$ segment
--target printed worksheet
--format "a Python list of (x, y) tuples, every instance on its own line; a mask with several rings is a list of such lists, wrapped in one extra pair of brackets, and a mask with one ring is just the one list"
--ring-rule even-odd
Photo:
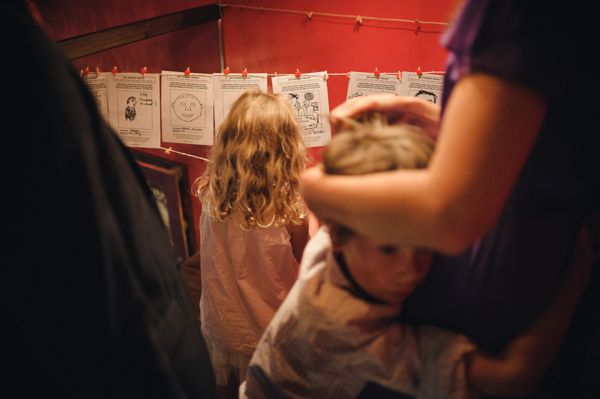
[(108, 99), (108, 80), (110, 73), (91, 73), (87, 75), (84, 75), (82, 78), (92, 93), (95, 101), (100, 113), (107, 123), (109, 122)]
[(377, 77), (373, 72), (368, 73), (356, 72), (350, 72), (350, 79), (348, 85), (347, 100), (356, 97), (364, 96), (372, 94), (379, 94), (386, 93), (398, 95), (400, 92), (401, 82), (396, 75), (387, 75), (381, 74)]
[(162, 142), (183, 143), (201, 145), (213, 145), (213, 95), (212, 74), (205, 74), (191, 73), (187, 76), (182, 72), (162, 71), (161, 85), (162, 137)]
[(111, 74), (108, 79), (109, 115), (110, 124), (120, 137), (125, 145), (132, 147), (160, 148), (160, 118), (159, 103), (160, 99), (159, 74), (123, 73), (117, 74)]
[(228, 114), (233, 104), (244, 91), (250, 88), (258, 88), (267, 93), (267, 73), (250, 73), (244, 78), (241, 74), (231, 74), (226, 75), (221, 73), (215, 73), (213, 76), (214, 98), (214, 110), (215, 126), (217, 130)]
[(308, 147), (315, 147), (324, 146), (328, 144), (331, 138), (331, 130), (328, 117), (329, 108), (327, 82), (324, 78), (326, 71), (320, 72), (302, 74), (299, 78), (294, 75), (285, 75), (272, 77), (273, 92), (282, 94), (290, 103), (298, 118), (298, 120), (304, 131), (305, 145)]
[(443, 85), (444, 76), (423, 73), (420, 78), (416, 72), (402, 72), (402, 84), (400, 92), (400, 95), (418, 97), (435, 104), (440, 104)]

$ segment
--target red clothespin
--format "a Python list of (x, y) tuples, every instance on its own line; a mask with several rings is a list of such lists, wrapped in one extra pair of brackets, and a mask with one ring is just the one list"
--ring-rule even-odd
[(89, 67), (88, 65), (83, 72), (83, 75), (88, 76), (90, 72)]
[(96, 68), (96, 73), (97, 77), (102, 71), (101, 68), (97, 67)]
[(185, 76), (189, 76), (191, 72), (190, 71), (190, 67), (186, 67), (188, 68), (184, 71)]
[(381, 77), (380, 76), (380, 71), (379, 73), (378, 68), (375, 68), (374, 72), (374, 76), (377, 78)]
[(356, 23), (360, 25), (364, 24), (363, 23), (362, 17), (359, 14), (356, 18)]
[(311, 11), (307, 13), (307, 17), (310, 21), (312, 19), (313, 13), (312, 11)]
[(118, 71), (117, 66), (113, 66), (112, 70), (111, 71), (113, 75), (116, 75)]
[(422, 71), (420, 67), (418, 67), (416, 72), (419, 78), (420, 77), (422, 76)]
[(242, 73), (242, 77), (245, 79), (248, 75), (248, 72), (246, 67)]
[(324, 81), (326, 82), (328, 79), (328, 75), (326, 72), (323, 77)]
[(227, 66), (224, 70), (225, 77), (226, 76), (230, 73), (230, 71), (229, 66), (228, 68)]
[(301, 73), (298, 68), (295, 73), (295, 77), (298, 78), (302, 77), (301, 76)]
[(401, 80), (402, 76), (401, 71), (397, 71), (399, 72), (396, 74), (397, 79), (400, 80)]
[(140, 72), (142, 75), (145, 75), (147, 71), (147, 67), (143, 67)]
[(165, 150), (165, 154), (169, 155), (171, 153), (172, 147), (169, 147), (169, 148)]

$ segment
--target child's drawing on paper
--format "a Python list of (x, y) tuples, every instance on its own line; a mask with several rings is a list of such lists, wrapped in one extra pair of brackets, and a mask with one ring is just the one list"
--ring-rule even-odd
[(118, 127), (126, 129), (153, 129), (153, 108), (157, 107), (156, 101), (152, 99), (152, 92), (139, 90), (117, 90), (117, 101)]
[(204, 106), (196, 96), (190, 93), (183, 93), (178, 96), (174, 100), (171, 105), (172, 108), (176, 117), (185, 122), (190, 122), (198, 118), (202, 115), (202, 110)]
[(312, 92), (308, 91), (303, 93), (288, 93), (288, 98), (298, 118), (300, 125), (307, 131), (322, 127), (319, 112), (319, 104), (318, 91), (316, 94)]
[(127, 100), (127, 105), (125, 111), (125, 119), (131, 121), (135, 120), (136, 114), (136, 110), (135, 108), (137, 101), (136, 97), (132, 96), (130, 96)]
[(424, 90), (419, 90), (415, 95), (415, 97), (417, 97), (432, 103), (436, 105), (437, 101), (438, 95), (430, 91)]
[(356, 92), (356, 93), (349, 95), (348, 98), (349, 99), (357, 97), (365, 96), (364, 95), (362, 92)]

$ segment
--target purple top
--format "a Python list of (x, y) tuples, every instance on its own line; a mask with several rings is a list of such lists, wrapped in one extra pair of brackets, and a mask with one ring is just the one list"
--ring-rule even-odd
[(485, 73), (516, 82), (533, 89), (549, 101), (547, 116), (531, 154), (497, 224), (469, 250), (457, 257), (437, 257), (429, 275), (407, 304), (403, 317), (410, 321), (436, 324), (465, 334), (486, 350), (499, 350), (545, 306), (565, 269), (584, 215), (597, 204), (600, 187), (600, 139), (595, 122), (589, 117), (598, 111), (598, 79), (571, 74), (584, 65), (586, 70), (596, 71), (598, 63), (589, 49), (596, 49), (591, 36), (583, 30), (595, 25), (585, 22), (589, 9), (583, 6), (574, 7), (565, 1), (489, 0), (467, 0), (459, 17), (442, 38), (442, 44), (451, 51), (448, 61), (442, 103), (444, 107), (456, 82), (468, 73)]

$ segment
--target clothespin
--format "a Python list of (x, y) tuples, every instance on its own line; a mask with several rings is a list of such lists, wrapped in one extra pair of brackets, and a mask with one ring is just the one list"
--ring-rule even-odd
[(402, 76), (402, 75), (401, 71), (397, 71), (399, 72), (396, 74), (397, 79), (400, 80), (401, 80)]
[(165, 154), (169, 155), (172, 149), (172, 147), (169, 147), (169, 148), (165, 150)]
[(297, 69), (294, 75), (295, 75), (295, 77), (299, 79), (301, 76), (301, 71), (300, 73), (299, 69)]
[(85, 69), (84, 71), (83, 69), (83, 75), (85, 76), (89, 75), (90, 72), (89, 67), (88, 65)]
[(381, 77), (380, 76), (380, 71), (379, 73), (378, 68), (375, 68), (374, 72), (374, 76), (377, 78)]
[(416, 72), (419, 78), (420, 77), (422, 76), (422, 71), (420, 67), (418, 67)]
[(186, 67), (188, 68), (184, 71), (184, 73), (186, 77), (190, 75), (191, 71), (190, 73), (190, 67)]
[(246, 67), (242, 73), (242, 76), (244, 79), (247, 78), (248, 74), (247, 68)]
[(230, 72), (229, 66), (228, 68), (227, 66), (224, 70), (224, 73), (226, 77), (227, 77)]
[(111, 71), (113, 75), (116, 75), (118, 71), (117, 66), (113, 66), (112, 70)]
[(307, 17), (310, 21), (312, 19), (313, 13), (312, 11), (311, 11), (307, 13)]
[(323, 77), (324, 81), (326, 82), (328, 79), (328, 75), (326, 72)]
[(99, 75), (102, 71), (101, 68), (97, 67), (96, 68), (96, 75), (99, 76)]
[(356, 18), (356, 23), (360, 25), (364, 24), (363, 23), (362, 17), (359, 14)]
[(147, 71), (147, 67), (143, 67), (140, 72), (142, 75), (145, 75)]

